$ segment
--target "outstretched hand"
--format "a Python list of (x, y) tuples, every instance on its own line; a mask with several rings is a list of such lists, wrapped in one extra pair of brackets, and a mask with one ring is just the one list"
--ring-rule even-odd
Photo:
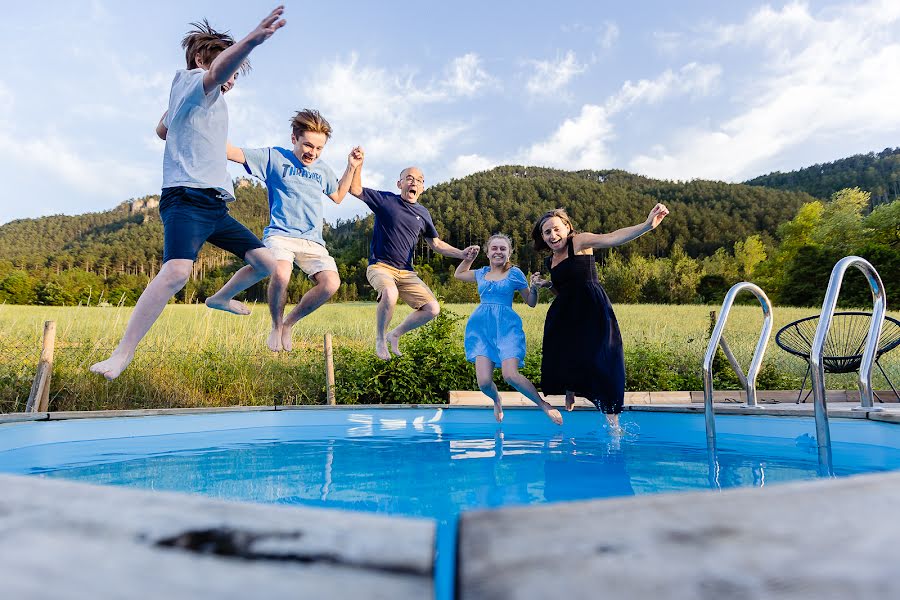
[(348, 163), (352, 168), (357, 168), (363, 164), (364, 160), (364, 152), (361, 146), (355, 146), (351, 151), (348, 157)]
[(542, 278), (540, 272), (536, 272), (531, 274), (530, 279), (530, 285), (534, 287), (546, 287), (549, 282), (548, 280)]
[(463, 261), (474, 261), (478, 255), (480, 251), (480, 247), (477, 245), (473, 245), (466, 247), (463, 251)]
[(651, 211), (646, 222), (650, 225), (651, 229), (655, 229), (669, 213), (668, 209), (663, 203), (658, 203)]
[(275, 32), (286, 24), (286, 20), (280, 18), (284, 11), (284, 6), (280, 5), (273, 10), (247, 37), (254, 45), (259, 45), (273, 35)]

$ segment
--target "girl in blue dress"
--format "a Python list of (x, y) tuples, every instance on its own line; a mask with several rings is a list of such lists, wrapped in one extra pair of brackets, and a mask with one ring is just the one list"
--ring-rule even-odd
[(526, 345), (521, 319), (511, 307), (514, 296), (517, 290), (529, 306), (534, 307), (537, 301), (537, 288), (530, 287), (523, 272), (509, 262), (512, 246), (510, 238), (503, 234), (496, 234), (489, 238), (486, 248), (490, 265), (473, 271), (471, 266), (478, 253), (477, 247), (465, 250), (463, 260), (456, 270), (455, 277), (461, 281), (477, 282), (481, 302), (469, 318), (465, 332), (465, 349), (467, 360), (475, 363), (477, 382), (482, 392), (493, 400), (495, 418), (500, 423), (504, 417), (499, 393), (493, 381), (493, 372), (497, 365), (501, 367), (504, 380), (511, 386), (540, 407), (555, 424), (562, 424), (562, 418), (558, 410), (542, 399), (534, 385), (518, 371), (524, 364)]

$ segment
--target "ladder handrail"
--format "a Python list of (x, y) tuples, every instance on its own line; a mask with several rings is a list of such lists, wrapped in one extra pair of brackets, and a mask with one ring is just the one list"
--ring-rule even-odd
[(715, 441), (715, 426), (713, 404), (713, 379), (712, 368), (716, 350), (722, 338), (724, 328), (735, 298), (742, 291), (747, 290), (754, 294), (759, 301), (763, 312), (764, 318), (763, 326), (746, 377), (747, 406), (758, 407), (756, 396), (756, 381), (771, 333), (773, 324), (773, 312), (771, 303), (763, 290), (754, 284), (747, 282), (743, 282), (733, 285), (726, 295), (722, 305), (719, 317), (713, 330), (703, 363), (704, 401), (704, 408), (706, 423), (707, 440)]
[(862, 357), (859, 372), (860, 410), (874, 410), (873, 393), (871, 384), (872, 372), (886, 309), (886, 299), (883, 284), (877, 270), (866, 260), (857, 256), (848, 256), (837, 262), (832, 271), (811, 350), (810, 359), (816, 428), (816, 436), (819, 453), (820, 471), (831, 476), (833, 472), (831, 455), (830, 430), (828, 420), (824, 379), (824, 347), (835, 309), (842, 282), (846, 272), (852, 266), (858, 268), (865, 275), (871, 289), (873, 298), (873, 310), (865, 348)]

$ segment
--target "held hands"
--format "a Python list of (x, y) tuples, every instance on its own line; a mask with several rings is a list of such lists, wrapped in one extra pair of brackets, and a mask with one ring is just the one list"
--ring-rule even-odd
[(478, 255), (480, 251), (480, 247), (477, 245), (467, 246), (463, 251), (463, 261), (468, 262), (473, 262)]
[(273, 35), (275, 32), (286, 24), (286, 20), (280, 18), (284, 11), (284, 6), (280, 5), (273, 10), (247, 37), (250, 42), (255, 45), (259, 45)]
[(550, 282), (547, 280), (542, 278), (540, 272), (536, 272), (531, 274), (530, 279), (530, 283), (531, 287), (541, 288), (544, 287), (549, 287)]
[(348, 157), (348, 163), (353, 169), (359, 168), (363, 164), (364, 160), (364, 150), (359, 146), (355, 146), (351, 151)]
[(646, 221), (646, 223), (650, 225), (651, 229), (655, 229), (669, 213), (668, 209), (663, 203), (658, 203), (651, 211)]

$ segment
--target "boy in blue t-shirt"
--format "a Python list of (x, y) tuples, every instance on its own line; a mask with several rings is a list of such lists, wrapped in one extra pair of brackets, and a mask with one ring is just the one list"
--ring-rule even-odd
[[(350, 187), (353, 172), (361, 162), (361, 148), (354, 148), (349, 155), (347, 167), (339, 181), (330, 167), (318, 159), (332, 132), (331, 126), (318, 111), (308, 109), (298, 112), (292, 120), (292, 150), (276, 147), (254, 149), (227, 147), (227, 159), (243, 164), (248, 173), (264, 181), (267, 187), (271, 222), (265, 229), (263, 242), (271, 251), (278, 264), (269, 281), (268, 296), (272, 325), (266, 344), (274, 352), (292, 349), (292, 326), (323, 304), (338, 290), (340, 283), (336, 262), (328, 253), (322, 235), (325, 197), (340, 205)], [(305, 293), (296, 307), (284, 318), (286, 294), (294, 262), (316, 285)]]
[[(451, 258), (463, 259), (465, 250), (460, 250), (440, 240), (429, 211), (417, 201), (424, 190), (424, 176), (418, 167), (409, 167), (403, 170), (397, 183), (400, 194), (363, 188), (361, 182), (362, 161), (353, 173), (350, 193), (362, 200), (374, 213), (375, 219), (369, 259), (366, 275), (369, 282), (378, 293), (378, 304), (376, 316), (376, 355), (385, 361), (391, 358), (390, 351), (400, 357), (399, 339), (405, 333), (427, 323), (439, 313), (440, 307), (432, 292), (414, 271), (412, 261), (414, 248), (423, 232), (426, 241), (433, 251)], [(399, 325), (386, 334), (398, 297), (415, 310)], [(360, 148), (360, 161), (365, 158)], [(466, 249), (480, 249), (477, 245)]]
[(196, 24), (182, 41), (188, 69), (177, 71), (171, 87), (168, 109), (156, 131), (166, 140), (163, 166), (163, 186), (159, 208), (164, 228), (164, 250), (162, 267), (140, 296), (120, 342), (108, 359), (91, 365), (90, 370), (111, 380), (119, 376), (132, 360), (137, 345), (158, 317), (172, 296), (186, 285), (201, 246), (208, 241), (245, 259), (249, 264), (240, 269), (217, 293), (207, 299), (206, 306), (238, 314), (249, 314), (249, 308), (232, 298), (268, 275), (275, 267), (275, 260), (252, 233), (228, 214), (227, 203), (234, 199), (233, 186), (226, 167), (225, 149), (227, 137), (228, 115), (223, 95), (233, 86), (239, 70), (246, 69), (249, 53), (284, 26), (283, 7), (279, 6), (243, 39), (236, 43), (230, 35), (213, 30), (206, 22)]

